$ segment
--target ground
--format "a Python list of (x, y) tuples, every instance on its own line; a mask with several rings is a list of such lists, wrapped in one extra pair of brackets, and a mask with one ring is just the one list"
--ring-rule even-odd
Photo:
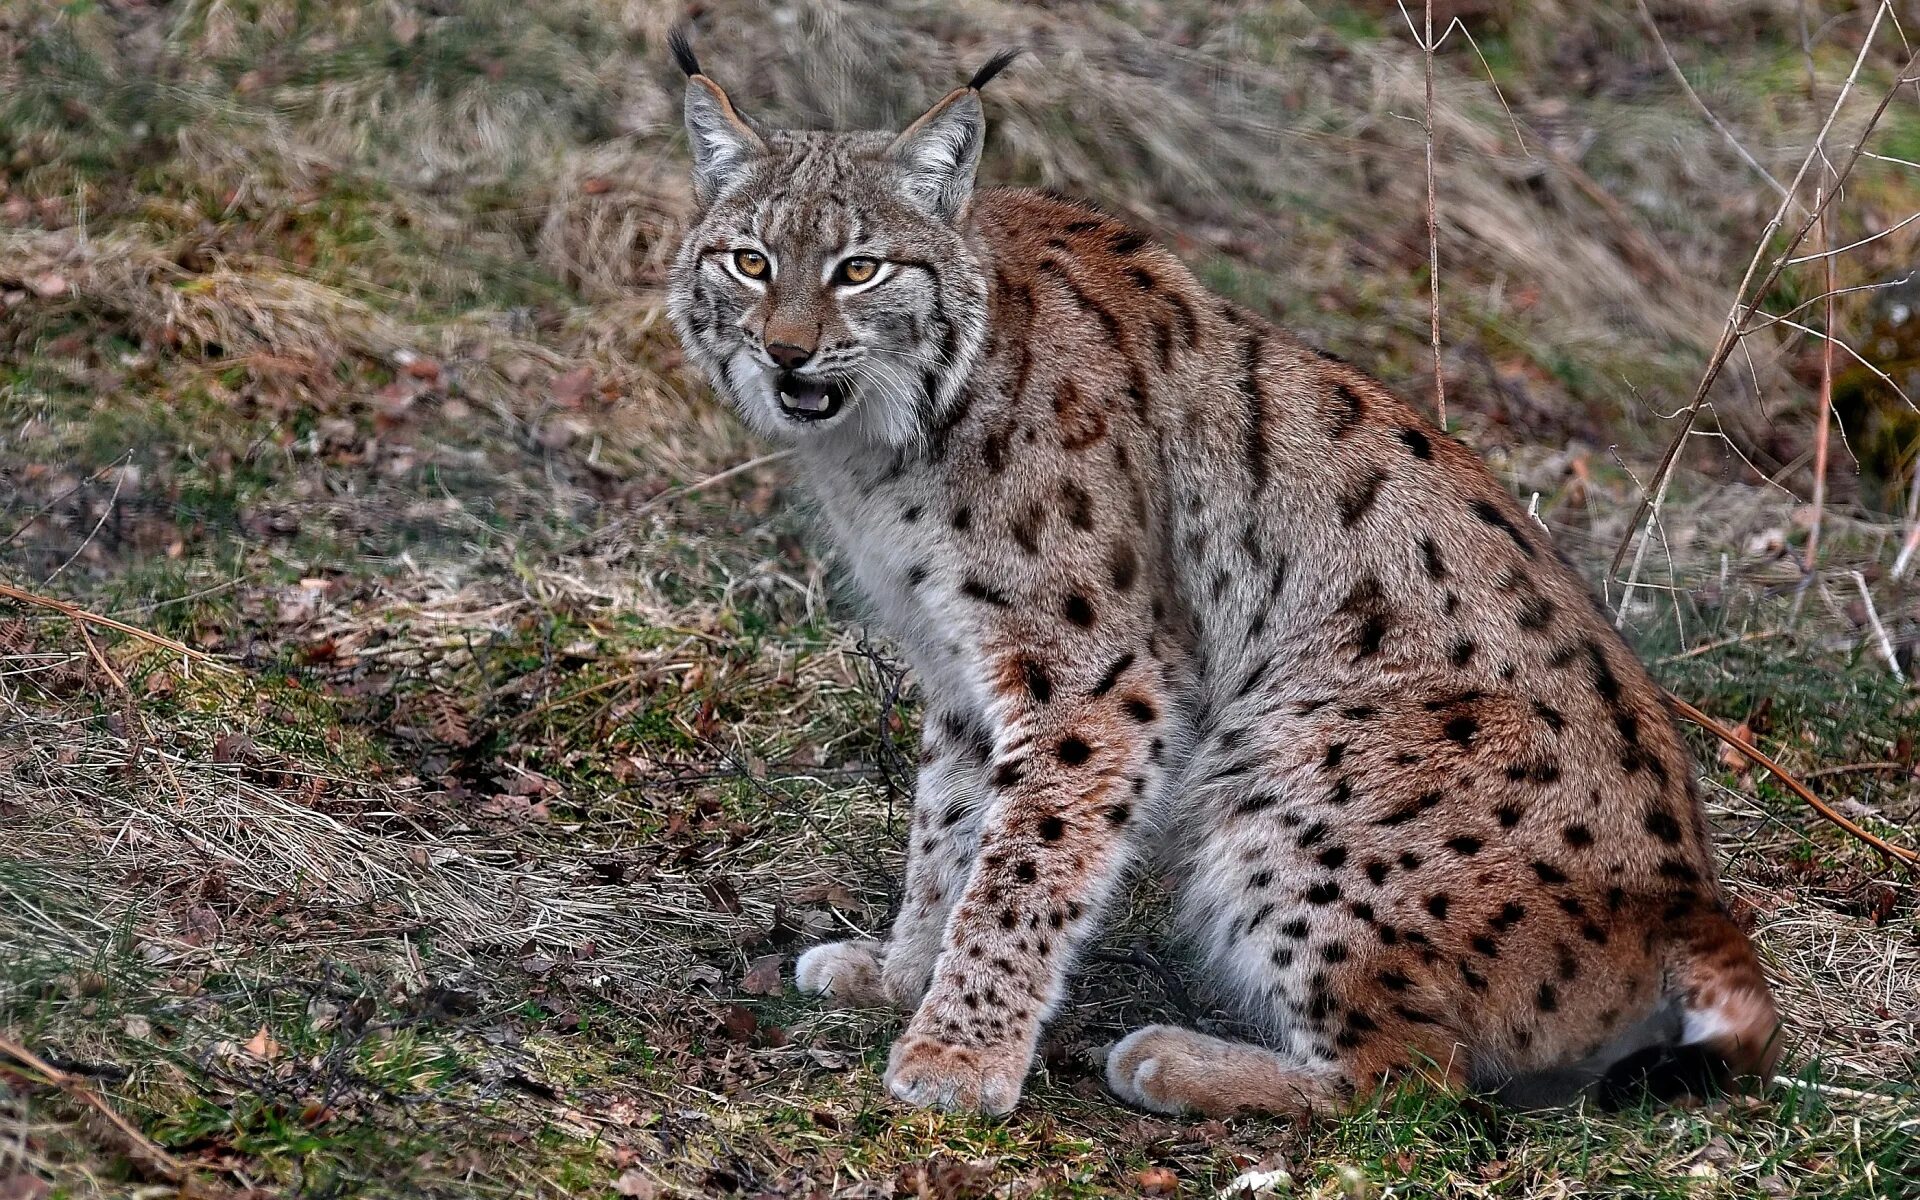
[[(1167, 1120), (1119, 1108), (1099, 1085), (1098, 1048), (1146, 1019), (1211, 1015), (1155, 918), (1151, 877), (1093, 956), (1016, 1114), (1003, 1122), (898, 1109), (878, 1084), (894, 1018), (825, 1010), (791, 990), (791, 959), (812, 941), (883, 929), (893, 897), (920, 699), (797, 510), (791, 475), (681, 371), (658, 291), (687, 198), (666, 32), (686, 11), (637, 1), (322, 4), (119, 1), (0, 11), (0, 585), (0, 930), (0, 1197), (144, 1195), (1215, 1195), (1252, 1170), (1261, 1194), (1874, 1197), (1920, 1194), (1920, 908), (1910, 875), (1702, 734), (1693, 737), (1734, 903), (1777, 985), (1791, 1036), (1783, 1077), (1761, 1096), (1525, 1115), (1412, 1086), (1313, 1126)], [(1099, 202), (1165, 237), (1214, 284), (1430, 402), (1421, 57), (1393, 3), (759, 5), (723, 0), (695, 13), (700, 54), (750, 113), (839, 126), (903, 119), (1010, 41), (1034, 50), (992, 86), (988, 181), (1050, 185)], [(1608, 567), (1778, 198), (1688, 98), (1630, 5), (1451, 0), (1477, 44), (1455, 33), (1438, 54), (1436, 124), (1445, 378), (1452, 426), (1509, 480), (1614, 605), (1629, 567)], [(1776, 324), (1743, 342), (1679, 462), (1626, 624), (1663, 684), (1746, 734), (1869, 833), (1916, 841), (1920, 585), (1894, 578), (1914, 443), (1897, 395), (1842, 355), (1818, 573), (1805, 574), (1820, 343)], [(1694, 92), (1761, 167), (1786, 184), (1854, 63), (1872, 10), (1768, 0), (1662, 0), (1649, 11)], [(1912, 262), (1920, 94), (1896, 95), (1836, 210), (1833, 245), (1885, 234), (1837, 259), (1843, 288), (1896, 281)], [(1834, 321), (1903, 381), (1904, 291), (1845, 293)], [(1905, 57), (1891, 23), (1881, 26), (1829, 140), (1836, 167)], [(1787, 270), (1763, 310), (1784, 315), (1822, 290), (1817, 262)]]

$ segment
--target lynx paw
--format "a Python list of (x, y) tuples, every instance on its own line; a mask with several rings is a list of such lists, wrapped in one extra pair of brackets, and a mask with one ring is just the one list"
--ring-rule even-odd
[(1290, 1115), (1328, 1106), (1332, 1098), (1329, 1078), (1308, 1072), (1271, 1051), (1258, 1046), (1227, 1041), (1170, 1025), (1151, 1025), (1133, 1032), (1114, 1046), (1108, 1056), (1106, 1074), (1110, 1089), (1124, 1101), (1150, 1111), (1173, 1114), (1191, 1111), (1211, 1116), (1224, 1116), (1247, 1110)]
[(801, 954), (795, 968), (796, 986), (804, 993), (824, 997), (835, 1004), (851, 1007), (883, 1007), (889, 1002), (882, 984), (883, 944), (872, 939), (821, 944)]
[(908, 1033), (894, 1043), (886, 1079), (890, 1092), (897, 1098), (915, 1106), (1003, 1115), (1013, 1110), (1018, 1101), (1030, 1057), (1013, 1048), (997, 1046), (968, 1047), (949, 1044), (930, 1036)]

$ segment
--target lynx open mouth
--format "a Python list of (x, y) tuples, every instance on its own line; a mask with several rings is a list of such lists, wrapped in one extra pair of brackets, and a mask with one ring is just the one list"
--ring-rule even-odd
[(775, 381), (781, 410), (790, 418), (803, 421), (824, 421), (834, 416), (842, 409), (847, 393), (846, 385), (836, 381), (803, 379), (790, 374), (783, 374)]

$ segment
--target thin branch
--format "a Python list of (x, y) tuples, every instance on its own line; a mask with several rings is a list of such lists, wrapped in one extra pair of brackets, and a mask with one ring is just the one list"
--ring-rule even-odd
[(1434, 412), (1442, 429), (1446, 431), (1446, 373), (1440, 366), (1440, 215), (1434, 179), (1434, 0), (1427, 0), (1427, 37), (1421, 46), (1427, 55), (1427, 309), (1432, 325), (1432, 343), (1434, 347)]
[(209, 655), (175, 640), (81, 608), (67, 602), (33, 593), (0, 581), (0, 597), (51, 610), (73, 620), (107, 628), (183, 656), (205, 665), (229, 671), (235, 669)]
[(1909, 532), (1891, 570), (1891, 579), (1897, 583), (1904, 578), (1920, 550), (1920, 455), (1916, 455), (1914, 466), (1912, 488), (1908, 508)]
[(1787, 265), (1795, 265), (1823, 258), (1835, 257), (1889, 235), (1920, 219), (1920, 212), (1908, 216), (1889, 228), (1844, 246), (1832, 249), (1824, 249), (1818, 253), (1789, 259)]
[(1892, 642), (1880, 617), (1870, 591), (1861, 571), (1855, 570), (1849, 572), (1858, 589), (1870, 627), (1875, 637), (1877, 647), (1896, 680), (1905, 683), (1905, 676), (1899, 664)]
[(1861, 827), (1820, 799), (1804, 784), (1756, 747), (1720, 722), (1670, 691), (1665, 691), (1666, 700), (1683, 717), (1707, 731), (1765, 769), (1824, 818), (1892, 860), (1902, 863), (1911, 871), (1920, 874), (1920, 854), (1894, 845)]
[(1766, 168), (1757, 161), (1738, 139), (1715, 115), (1695, 91), (1672, 54), (1643, 0), (1634, 0), (1641, 20), (1661, 54), (1669, 71), (1690, 101), (1736, 153), (1784, 202), (1790, 199), (1788, 192)]
[(1815, 445), (1813, 508), (1805, 554), (1805, 572), (1810, 579), (1816, 570), (1826, 498), (1829, 447), (1832, 412), (1834, 301), (1834, 258), (1823, 249), (1831, 244), (1830, 214), (1823, 214), (1819, 225), (1823, 254), (1826, 295), (1821, 374), (1818, 396), (1819, 414)]
[[(1659, 496), (1664, 496), (1664, 483), (1693, 428), (1703, 404), (1734, 346), (1741, 340), (1737, 334), (1785, 269), (1785, 260), (1792, 255), (1857, 164), (1864, 144), (1920, 59), (1919, 55), (1909, 58), (1863, 128), (1845, 164), (1837, 174), (1832, 189), (1806, 218), (1756, 287), (1749, 288), (1769, 245), (1785, 218), (1790, 203), (1784, 200), (1767, 224), (1740, 283), (1718, 342), (1683, 418), (1682, 427), (1672, 439), (1656, 471), (1657, 484), (1654, 495), (1644, 494), (1622, 535), (1607, 574), (1616, 574), (1641, 524)], [(1847, 79), (1789, 189), (1790, 195), (1798, 190), (1853, 85), (1887, 6), (1881, 5)]]
[(20, 1043), (0, 1033), (0, 1052), (40, 1076), (50, 1085), (96, 1110), (125, 1140), (130, 1150), (149, 1167), (180, 1188), (182, 1196), (207, 1195), (206, 1190), (196, 1185), (189, 1170), (185, 1165), (147, 1137), (82, 1080), (55, 1067)]

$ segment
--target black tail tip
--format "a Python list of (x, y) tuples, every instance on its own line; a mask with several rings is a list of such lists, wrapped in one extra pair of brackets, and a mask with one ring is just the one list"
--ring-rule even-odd
[(977, 70), (967, 84), (970, 89), (977, 90), (981, 89), (1024, 52), (1022, 48), (1016, 47), (1003, 50), (996, 54)]
[(703, 74), (685, 29), (680, 28), (672, 31), (668, 38), (668, 46), (677, 65), (689, 77)]

